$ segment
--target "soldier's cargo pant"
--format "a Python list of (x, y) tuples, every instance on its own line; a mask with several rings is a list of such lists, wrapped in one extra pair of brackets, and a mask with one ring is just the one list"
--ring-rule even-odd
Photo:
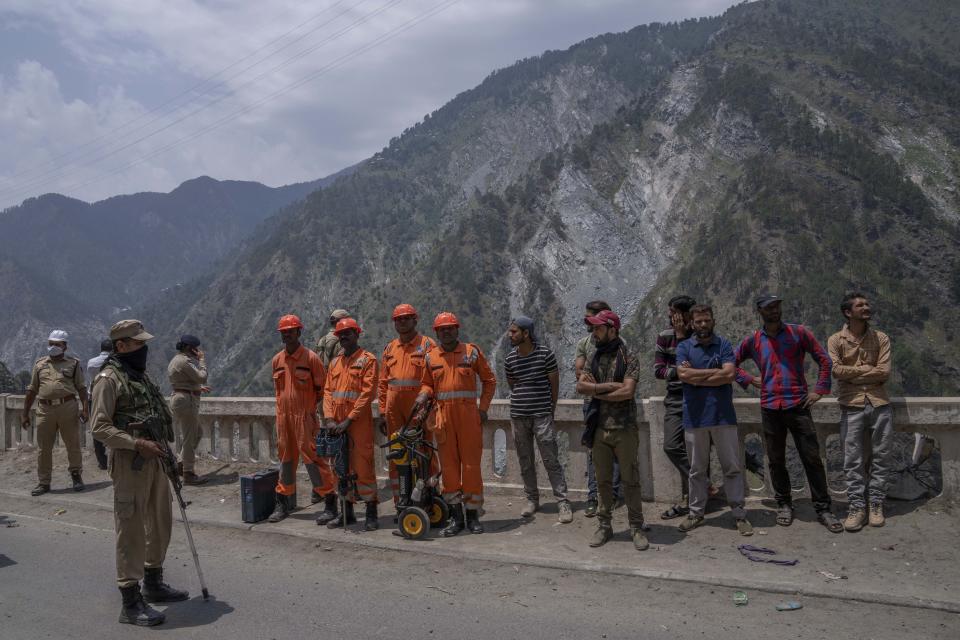
[(643, 520), (638, 452), (639, 441), (638, 428), (633, 427), (621, 429), (613, 429), (597, 428), (592, 453), (598, 487), (598, 506), (597, 517), (602, 526), (610, 527), (614, 505), (613, 480), (614, 461), (619, 461), (621, 480), (627, 508), (629, 525), (634, 528), (643, 525)]
[(483, 486), (481, 470), (482, 446), (482, 428), (478, 409), (474, 398), (461, 401), (440, 400), (437, 406), (437, 425), (436, 436), (438, 445), (442, 477), (443, 497), (448, 504), (464, 503), (466, 509), (479, 510), (483, 503)]
[(539, 503), (539, 494), (534, 444), (536, 442), (555, 497), (558, 501), (567, 501), (567, 486), (563, 469), (559, 460), (557, 437), (553, 416), (548, 414), (543, 416), (511, 418), (511, 425), (525, 492), (527, 499)]
[(170, 540), (172, 523), (172, 513), (171, 492), (168, 479), (164, 473), (159, 459), (146, 460), (139, 472), (132, 469), (136, 451), (123, 449), (110, 451), (110, 474), (113, 481), (115, 509), (117, 581), (119, 587), (133, 586), (144, 577), (144, 568), (157, 568), (162, 567)]
[(176, 390), (172, 395), (169, 402), (174, 421), (175, 429), (180, 433), (181, 443), (179, 457), (182, 462), (184, 472), (194, 472), (196, 456), (195, 452), (201, 438), (202, 433), (199, 422), (200, 396)]
[(78, 403), (74, 398), (58, 405), (45, 405), (39, 401), (37, 402), (36, 429), (38, 448), (38, 461), (37, 465), (38, 483), (47, 485), (51, 484), (52, 470), (52, 453), (58, 432), (68, 453), (68, 468), (70, 472), (82, 470), (82, 456), (80, 446), (80, 432)]

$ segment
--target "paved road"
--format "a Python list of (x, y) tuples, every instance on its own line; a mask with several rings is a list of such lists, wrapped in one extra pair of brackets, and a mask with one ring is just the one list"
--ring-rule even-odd
[[(205, 603), (198, 598), (167, 607), (168, 622), (151, 630), (137, 630), (115, 623), (120, 603), (114, 580), (112, 520), (100, 510), (76, 508), (55, 516), (48, 505), (6, 497), (0, 500), (0, 635), (4, 640), (71, 637), (103, 640), (173, 632), (184, 638), (398, 638), (402, 637), (532, 639), (545, 638), (792, 638), (957, 638), (960, 615), (804, 597), (804, 610), (778, 614), (773, 606), (785, 596), (752, 592), (747, 607), (734, 607), (730, 590), (684, 583), (454, 559), (218, 528), (196, 528), (195, 533), (213, 599)], [(167, 565), (169, 582), (199, 592), (181, 529), (176, 529)]]

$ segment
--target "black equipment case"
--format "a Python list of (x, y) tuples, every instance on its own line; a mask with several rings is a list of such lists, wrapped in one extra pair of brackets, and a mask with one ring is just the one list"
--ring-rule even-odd
[(279, 476), (279, 469), (272, 468), (255, 473), (240, 476), (241, 504), (243, 522), (254, 523), (267, 519), (274, 509), (276, 504), (275, 491)]

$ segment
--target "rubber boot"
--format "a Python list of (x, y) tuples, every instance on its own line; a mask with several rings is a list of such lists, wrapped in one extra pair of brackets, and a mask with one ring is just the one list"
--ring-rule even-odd
[(126, 587), (120, 587), (123, 601), (119, 619), (120, 623), (142, 626), (153, 626), (165, 622), (165, 614), (155, 610), (145, 603), (142, 597), (139, 584)]
[(439, 534), (442, 537), (451, 537), (456, 535), (462, 531), (465, 527), (464, 511), (462, 503), (458, 503), (450, 506), (450, 515), (446, 527), (441, 530)]
[(323, 498), (324, 504), (324, 509), (316, 518), (316, 524), (319, 526), (326, 525), (337, 518), (338, 510), (338, 496), (334, 493), (330, 493)]
[(272, 523), (280, 522), (287, 517), (290, 513), (288, 498), (287, 496), (278, 493), (276, 496), (276, 504), (273, 513), (269, 516), (268, 521)]
[(145, 568), (144, 573), (142, 596), (144, 600), (151, 603), (160, 602), (174, 602), (187, 600), (189, 597), (189, 592), (175, 589), (163, 582), (163, 568)]
[(355, 524), (356, 522), (356, 518), (354, 512), (354, 504), (348, 501), (346, 503), (344, 511), (327, 524), (327, 527), (332, 529), (339, 528), (344, 526), (344, 520), (346, 520), (346, 525)]
[(468, 510), (466, 512), (466, 528), (473, 534), (481, 534), (485, 531), (479, 520), (479, 514), (478, 510)]
[(379, 529), (378, 512), (378, 502), (366, 502), (366, 508), (364, 529), (367, 531), (374, 531)]
[(84, 490), (85, 486), (82, 479), (81, 472), (79, 471), (71, 471), (72, 485), (73, 491), (79, 492)]

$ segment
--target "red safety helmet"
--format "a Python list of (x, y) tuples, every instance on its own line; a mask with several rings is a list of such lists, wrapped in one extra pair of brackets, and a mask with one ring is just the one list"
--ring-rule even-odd
[(338, 336), (343, 332), (350, 329), (354, 329), (359, 334), (363, 333), (357, 322), (352, 318), (343, 318), (338, 321), (334, 330), (334, 335)]
[(456, 316), (450, 312), (440, 312), (435, 318), (433, 325), (433, 329), (436, 330), (442, 327), (451, 326), (460, 328), (460, 324)]
[(278, 331), (282, 331), (292, 329), (302, 329), (304, 326), (298, 316), (290, 314), (281, 317), (278, 323)]
[(409, 316), (418, 317), (417, 313), (414, 307), (410, 304), (402, 303), (395, 307), (392, 314), (392, 319), (395, 320), (401, 317)]

